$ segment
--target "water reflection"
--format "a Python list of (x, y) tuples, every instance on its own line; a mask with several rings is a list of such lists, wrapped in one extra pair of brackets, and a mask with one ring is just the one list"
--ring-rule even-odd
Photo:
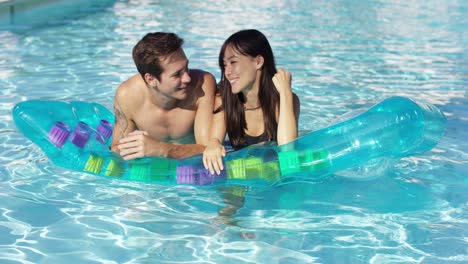
[[(467, 160), (468, 106), (466, 87), (468, 70), (467, 1), (354, 1), (296, 0), (281, 2), (271, 0), (245, 1), (140, 1), (114, 1), (103, 9), (82, 11), (82, 15), (35, 27), (1, 27), (0, 32), (0, 158), (2, 209), (2, 251), (7, 258), (20, 257), (32, 262), (42, 262), (41, 256), (50, 256), (58, 263), (65, 261), (83, 262), (83, 258), (118, 263), (135, 261), (150, 262), (154, 259), (232, 263), (245, 262), (348, 262), (384, 262), (390, 259), (406, 262), (423, 259), (435, 263), (466, 258), (462, 235), (465, 216)], [(55, 99), (95, 101), (110, 107), (117, 84), (135, 73), (131, 51), (136, 42), (149, 31), (174, 31), (184, 38), (191, 67), (209, 70), (219, 79), (217, 60), (219, 49), (227, 36), (243, 28), (256, 28), (264, 32), (273, 46), (278, 65), (292, 71), (294, 91), (301, 97), (300, 129), (309, 130), (324, 126), (350, 110), (367, 107), (389, 96), (400, 95), (426, 100), (440, 107), (448, 117), (447, 132), (437, 147), (427, 154), (402, 160), (386, 176), (367, 182), (357, 182), (334, 176), (318, 183), (296, 182), (267, 190), (239, 191), (152, 185), (109, 180), (71, 172), (52, 166), (42, 153), (17, 132), (11, 118), (13, 103), (29, 99)]]

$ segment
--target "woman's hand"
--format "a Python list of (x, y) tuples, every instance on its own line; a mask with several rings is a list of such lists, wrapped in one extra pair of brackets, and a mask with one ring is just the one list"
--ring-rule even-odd
[(280, 94), (280, 95), (285, 92), (291, 92), (291, 75), (289, 71), (286, 71), (279, 67), (277, 73), (273, 76), (272, 80), (277, 90)]
[(278, 145), (282, 145), (290, 142), (297, 138), (297, 126), (299, 115), (299, 100), (297, 96), (292, 92), (291, 83), (291, 73), (280, 68), (278, 68), (278, 72), (274, 76), (272, 80), (276, 88), (279, 93), (280, 100), (277, 113), (278, 117), (277, 138)]
[(212, 175), (215, 171), (218, 176), (224, 168), (223, 166), (222, 157), (226, 156), (226, 151), (224, 147), (218, 139), (211, 139), (208, 143), (203, 154), (203, 162), (205, 169), (209, 170)]

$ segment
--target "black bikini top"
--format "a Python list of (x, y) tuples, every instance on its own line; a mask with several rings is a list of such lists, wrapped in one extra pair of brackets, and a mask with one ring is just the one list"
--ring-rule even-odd
[(267, 133), (264, 133), (258, 136), (252, 136), (245, 134), (246, 144), (246, 146), (263, 142), (268, 141), (269, 141), (269, 139), (266, 134)]
[(242, 145), (237, 147), (234, 147), (234, 149), (239, 149), (251, 145), (263, 142), (268, 141), (270, 140), (266, 134), (267, 133), (264, 133), (258, 136), (251, 136), (247, 134), (245, 134), (245, 144)]

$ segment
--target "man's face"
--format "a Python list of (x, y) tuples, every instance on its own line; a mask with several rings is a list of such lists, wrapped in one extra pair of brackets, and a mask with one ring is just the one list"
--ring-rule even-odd
[(179, 49), (161, 61), (161, 65), (163, 70), (160, 77), (160, 81), (157, 81), (157, 85), (156, 89), (162, 94), (168, 97), (180, 100), (186, 99), (188, 93), (187, 89), (191, 79), (189, 75), (188, 61), (183, 50)]

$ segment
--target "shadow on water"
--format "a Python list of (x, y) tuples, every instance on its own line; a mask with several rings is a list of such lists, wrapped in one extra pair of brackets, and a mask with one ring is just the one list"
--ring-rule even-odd
[(398, 178), (393, 171), (390, 173), (394, 175), (386, 175), (379, 178), (367, 181), (360, 181), (352, 180), (340, 177), (331, 177), (321, 182), (299, 182), (283, 185), (254, 196), (260, 196), (263, 198), (255, 201), (255, 205), (249, 202), (251, 208), (261, 208), (271, 210), (304, 210), (312, 212), (319, 215), (332, 213), (334, 214), (342, 208), (350, 207), (354, 207), (358, 210), (371, 211), (378, 213), (394, 213), (417, 210), (422, 210), (433, 202), (431, 197), (430, 188), (421, 182)]
[(350, 217), (355, 220), (370, 221), (367, 215), (379, 215), (421, 212), (432, 206), (435, 202), (429, 183), (412, 178), (406, 175), (398, 175), (398, 172), (391, 171), (381, 177), (367, 181), (357, 181), (336, 176), (332, 176), (320, 182), (292, 182), (281, 186), (262, 189), (257, 189), (239, 186), (221, 186), (217, 188), (216, 194), (221, 200), (218, 207), (217, 216), (210, 220), (213, 226), (229, 226), (231, 231), (239, 235), (232, 238), (251, 240), (268, 234), (260, 230), (281, 230), (276, 236), (283, 232), (294, 234), (298, 230), (304, 231), (324, 224), (321, 219), (336, 219), (336, 221)]
[(392, 171), (378, 178), (366, 181), (360, 181), (348, 179), (334, 175), (320, 182), (310, 182), (304, 181), (298, 182), (294, 182), (264, 190), (250, 190), (245, 193), (245, 203), (243, 208), (237, 208), (238, 214), (234, 217), (249, 214), (253, 211), (260, 209), (270, 211), (282, 210), (305, 211), (311, 212), (318, 215), (335, 214), (340, 211), (349, 209), (379, 213), (394, 213), (419, 210), (422, 210), (434, 202), (431, 193), (431, 188), (425, 183), (416, 179), (398, 175), (398, 172)]

